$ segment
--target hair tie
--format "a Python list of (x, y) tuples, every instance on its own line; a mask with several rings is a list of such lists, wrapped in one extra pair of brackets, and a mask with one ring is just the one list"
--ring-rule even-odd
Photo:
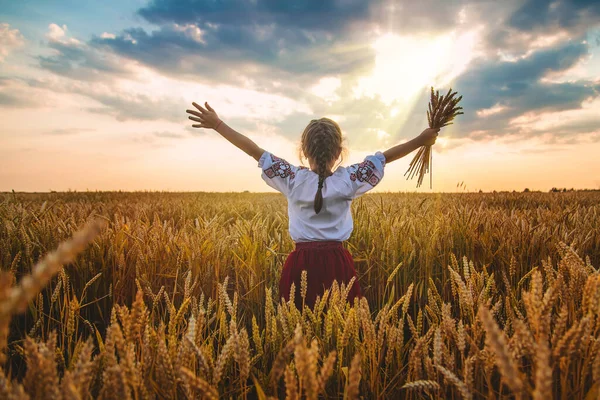
[(322, 189), (324, 181), (325, 178), (321, 176), (319, 177), (318, 188), (321, 189)]

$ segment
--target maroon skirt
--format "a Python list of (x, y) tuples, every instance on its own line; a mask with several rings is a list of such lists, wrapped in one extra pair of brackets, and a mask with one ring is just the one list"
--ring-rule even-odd
[(296, 248), (287, 258), (282, 271), (279, 286), (279, 295), (287, 301), (289, 300), (291, 284), (295, 284), (295, 303), (298, 309), (302, 309), (301, 284), (301, 275), (303, 270), (307, 270), (307, 291), (305, 304), (312, 308), (318, 295), (322, 297), (325, 289), (329, 289), (335, 280), (340, 284), (349, 282), (352, 277), (357, 277), (348, 295), (348, 301), (353, 302), (355, 297), (361, 298), (362, 294), (351, 254), (343, 247), (342, 242), (335, 241), (296, 242)]

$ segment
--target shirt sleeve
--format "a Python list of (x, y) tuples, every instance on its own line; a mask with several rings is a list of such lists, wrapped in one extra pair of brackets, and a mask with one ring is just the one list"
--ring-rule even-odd
[(373, 155), (366, 156), (363, 162), (351, 165), (347, 168), (349, 173), (351, 192), (351, 197), (356, 198), (367, 192), (378, 184), (383, 177), (386, 160), (382, 152), (377, 152)]
[(262, 169), (261, 177), (268, 185), (287, 196), (290, 192), (293, 186), (296, 174), (300, 168), (290, 164), (285, 160), (265, 151), (260, 158), (257, 165)]

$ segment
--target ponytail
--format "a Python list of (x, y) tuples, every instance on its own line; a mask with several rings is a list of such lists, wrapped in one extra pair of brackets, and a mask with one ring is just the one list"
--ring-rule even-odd
[(314, 202), (314, 208), (316, 215), (317, 213), (318, 215), (321, 210), (323, 203), (322, 189), (325, 177), (324, 178), (321, 174), (319, 177), (318, 185), (318, 189), (315, 195)]

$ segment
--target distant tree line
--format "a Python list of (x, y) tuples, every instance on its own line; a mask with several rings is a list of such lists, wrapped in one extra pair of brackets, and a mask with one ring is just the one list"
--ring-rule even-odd
[[(599, 191), (600, 189), (579, 189), (569, 188), (571, 189), (554, 187), (549, 190), (549, 194), (550, 193), (556, 192), (554, 193), (563, 192), (590, 192)], [(500, 191), (494, 190), (490, 192), (495, 194), (500, 193), (517, 193), (516, 189), (511, 191), (509, 190)], [(530, 190), (529, 188), (524, 188), (523, 193), (540, 193), (543, 191), (539, 190)], [(484, 191), (480, 189), (478, 192), (480, 193), (484, 193)]]

